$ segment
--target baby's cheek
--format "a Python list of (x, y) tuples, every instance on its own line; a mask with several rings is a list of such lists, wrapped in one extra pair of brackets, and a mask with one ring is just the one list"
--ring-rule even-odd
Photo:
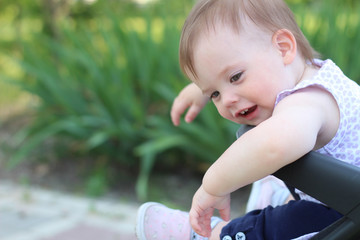
[(226, 111), (218, 109), (219, 114), (224, 118), (229, 120), (231, 121), (235, 121), (235, 120), (229, 111)]

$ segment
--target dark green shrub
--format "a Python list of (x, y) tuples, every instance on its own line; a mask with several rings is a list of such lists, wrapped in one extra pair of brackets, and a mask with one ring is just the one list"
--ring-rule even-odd
[[(108, 183), (107, 170), (118, 165), (140, 169), (136, 188), (139, 198), (145, 198), (149, 176), (156, 161), (164, 163), (175, 158), (179, 165), (190, 162), (211, 164), (226, 148), (234, 139), (234, 132), (237, 126), (220, 118), (212, 105), (207, 106), (194, 123), (173, 127), (169, 117), (169, 110), (174, 97), (187, 82), (178, 68), (178, 44), (181, 27), (190, 5), (179, 1), (159, 1), (159, 5), (139, 10), (132, 4), (130, 13), (123, 9), (119, 12), (115, 7), (95, 11), (91, 13), (105, 11), (107, 14), (83, 19), (75, 24), (71, 19), (58, 26), (59, 38), (53, 38), (41, 32), (18, 40), (21, 44), (22, 56), (17, 60), (24, 73), (24, 78), (18, 79), (23, 89), (37, 97), (39, 103), (35, 109), (34, 120), (28, 127), (20, 131), (16, 136), (19, 146), (8, 165), (13, 166), (28, 158), (29, 154), (49, 139), (64, 143), (70, 154), (75, 155), (89, 156), (89, 167), (97, 168), (89, 179), (87, 191), (95, 195), (101, 193)], [(352, 79), (360, 80), (360, 69), (359, 44), (360, 40), (359, 21), (359, 4), (355, 3), (338, 5), (334, 0), (320, 1), (289, 1), (303, 30), (314, 47), (325, 57), (333, 58)], [(96, 159), (100, 159), (101, 167), (98, 167)], [(164, 6), (169, 7), (169, 12), (164, 11)], [(98, 7), (107, 5), (102, 2)]]
[[(181, 88), (188, 83), (181, 73), (178, 64), (178, 43), (180, 31), (177, 18), (165, 16), (161, 19), (155, 17), (123, 18), (110, 13), (106, 18), (99, 19), (87, 26), (61, 27), (60, 38), (54, 39), (42, 33), (33, 36), (32, 41), (22, 41), (23, 57), (19, 62), (25, 74), (25, 78), (20, 81), (22, 88), (37, 97), (39, 102), (35, 110), (35, 118), (31, 125), (17, 134), (19, 148), (10, 160), (8, 165), (13, 166), (26, 159), (33, 150), (39, 148), (47, 139), (52, 138), (65, 142), (72, 154), (90, 155), (92, 159), (105, 158), (108, 169), (117, 164), (125, 166), (141, 166), (137, 190), (139, 197), (145, 198), (148, 178), (155, 160), (160, 153), (176, 148), (184, 150), (184, 154), (178, 155), (179, 159), (184, 158), (185, 154), (192, 153), (199, 162), (212, 162), (232, 140), (233, 135), (221, 130), (229, 128), (226, 122), (218, 117), (216, 112), (210, 105), (196, 123), (175, 128), (171, 123), (169, 117), (169, 109), (173, 99)], [(107, 182), (101, 174), (106, 175), (106, 171), (94, 171), (94, 176), (90, 177), (88, 186), (96, 193), (95, 187)], [(96, 163), (89, 162), (89, 168)], [(165, 155), (161, 160), (166, 161)]]

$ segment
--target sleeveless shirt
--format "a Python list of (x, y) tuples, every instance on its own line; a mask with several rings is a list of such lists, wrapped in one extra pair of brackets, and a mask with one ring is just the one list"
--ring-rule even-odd
[[(333, 96), (337, 103), (340, 113), (340, 123), (336, 134), (330, 142), (321, 148), (314, 151), (336, 158), (340, 160), (360, 167), (360, 86), (355, 82), (346, 77), (339, 67), (334, 64), (331, 60), (322, 61), (315, 58), (315, 64), (319, 66), (320, 68), (312, 78), (303, 80), (292, 89), (284, 90), (278, 94), (275, 104), (276, 105), (283, 99), (299, 90), (314, 86), (322, 88), (329, 92)], [(301, 199), (317, 202), (320, 202), (315, 199), (298, 190), (296, 190)]]

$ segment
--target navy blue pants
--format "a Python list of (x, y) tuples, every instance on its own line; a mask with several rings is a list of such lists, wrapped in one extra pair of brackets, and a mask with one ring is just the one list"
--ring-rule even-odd
[(342, 217), (342, 215), (336, 211), (323, 205), (308, 201), (301, 200), (299, 201), (290, 201), (288, 204), (274, 208), (270, 206), (262, 210), (255, 210), (248, 213), (242, 217), (233, 220), (223, 228), (220, 237), (220, 239), (228, 240), (233, 239), (237, 240), (241, 239), (252, 240), (273, 240), (286, 240), (295, 238), (309, 233), (321, 231), (324, 228)]

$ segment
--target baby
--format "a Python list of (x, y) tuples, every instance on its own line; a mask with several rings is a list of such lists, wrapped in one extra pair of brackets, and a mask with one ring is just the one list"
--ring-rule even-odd
[[(263, 209), (249, 212), (244, 216), (230, 221), (230, 194), (238, 189), (270, 175), (284, 166), (293, 162), (312, 150), (331, 156), (354, 165), (360, 166), (360, 87), (345, 76), (339, 68), (330, 60), (322, 61), (314, 58), (314, 52), (299, 28), (292, 13), (283, 0), (200, 0), (196, 4), (184, 24), (180, 44), (180, 64), (183, 71), (192, 82), (175, 99), (171, 115), (175, 125), (179, 124), (180, 115), (189, 108), (184, 120), (191, 122), (210, 98), (221, 116), (236, 123), (256, 126), (238, 139), (222, 154), (206, 172), (201, 185), (193, 197), (190, 213), (173, 210), (157, 203), (146, 203), (139, 210), (138, 217), (137, 234), (139, 239), (291, 239), (303, 236), (310, 236), (326, 227), (341, 217), (339, 213), (298, 190), (301, 200), (275, 207), (269, 206)], [(218, 209), (221, 218), (213, 216), (214, 209)]]

